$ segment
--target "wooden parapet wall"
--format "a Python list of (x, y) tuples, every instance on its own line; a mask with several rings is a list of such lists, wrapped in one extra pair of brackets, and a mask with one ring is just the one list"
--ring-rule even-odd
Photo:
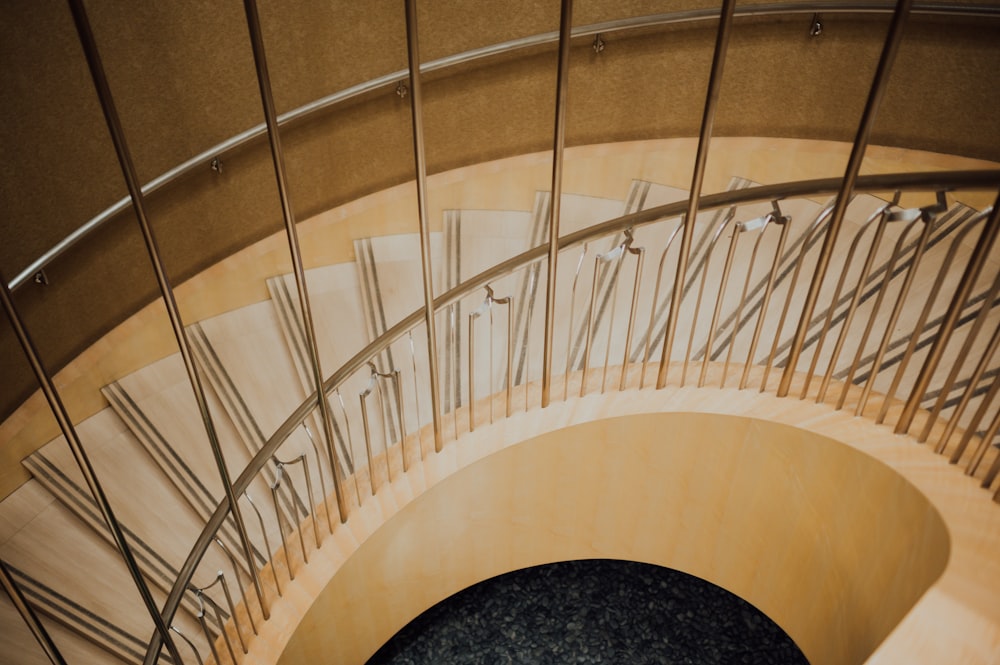
[(812, 663), (936, 662), (959, 653), (966, 662), (990, 662), (1000, 633), (995, 561), (990, 561), (1000, 515), (971, 480), (939, 471), (944, 462), (911, 440), (824, 406), (744, 392), (671, 389), (587, 397), (527, 413), (463, 437), (386, 488), (327, 543), (271, 610), (273, 618), (252, 645), (247, 663), (364, 662), (383, 642), (423, 610), (462, 588), (510, 570), (560, 560), (597, 557), (630, 559), (668, 566), (703, 577), (744, 597), (777, 621), (796, 641)]

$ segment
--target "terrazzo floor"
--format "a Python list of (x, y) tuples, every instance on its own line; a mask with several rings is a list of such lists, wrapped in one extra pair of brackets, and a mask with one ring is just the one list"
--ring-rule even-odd
[(748, 603), (716, 585), (680, 572), (643, 563), (599, 559), (556, 563), (513, 572), (472, 586), (432, 607), (407, 625), (368, 661), (368, 665), (430, 665), (475, 664), (503, 665), (605, 663), (674, 665), (711, 663), (809, 665), (795, 644), (775, 623)]

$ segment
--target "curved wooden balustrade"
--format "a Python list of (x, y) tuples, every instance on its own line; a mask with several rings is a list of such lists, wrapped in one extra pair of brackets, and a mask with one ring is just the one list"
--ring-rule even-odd
[[(996, 253), (980, 239), (998, 224), (996, 215), (940, 205), (932, 195), (923, 209), (906, 209), (865, 196), (855, 201), (813, 319), (787, 402), (791, 405), (817, 402), (833, 412), (864, 414), (867, 422), (896, 422), (912, 386), (952, 309), (961, 313), (955, 339), (942, 353), (947, 360), (918, 402), (926, 407), (912, 435), (951, 457), (991, 493), (1000, 460), (994, 447), (997, 417), (994, 383), (998, 296)], [(836, 180), (740, 190), (703, 199), (681, 312), (680, 332), (667, 372), (669, 384), (750, 394), (775, 391), (805, 287), (830, 208), (791, 199), (791, 192), (818, 194), (832, 190)], [(662, 341), (671, 261), (676, 261), (676, 217), (684, 201), (637, 212), (569, 234), (560, 245), (586, 260), (564, 261), (559, 287), (560, 352), (567, 355), (554, 394), (583, 397), (622, 390), (648, 400)], [(373, 407), (343, 404), (335, 417), (345, 436), (334, 463), (345, 482), (350, 524), (391, 487), (412, 481), (432, 452), (427, 399), (420, 403), (427, 362), (410, 336), (419, 332), (420, 311), (401, 318), (324, 382), (339, 404), (348, 380), (378, 391), (379, 403)], [(455, 372), (469, 377), (452, 413), (445, 415), (445, 433), (461, 442), (475, 423), (480, 427), (537, 409), (540, 348), (529, 346), (541, 318), (530, 309), (495, 311), (501, 296), (481, 302), (480, 286), (501, 284), (517, 298), (531, 297), (532, 265), (544, 254), (543, 246), (522, 253), (462, 283), (435, 300), (446, 338), (453, 341), (464, 326), (451, 309), (464, 302), (466, 315), (494, 319), (492, 330), (482, 329), (480, 351), (453, 344)], [(329, 519), (335, 497), (328, 496), (325, 505), (294, 514), (305, 519), (298, 530), (278, 527), (282, 540), (276, 569), (309, 575), (306, 560), (325, 539), (340, 532)], [(233, 486), (241, 493), (266, 461), (280, 455), (286, 436), (301, 429), (315, 402), (306, 399), (262, 446)], [(861, 179), (860, 189), (924, 188), (929, 183), (947, 188), (969, 174), (926, 175)], [(180, 575), (197, 570), (199, 547), (211, 541), (212, 524), (220, 524), (226, 510), (220, 504)], [(523, 357), (525, 372), (508, 382), (507, 356)], [(330, 465), (318, 448), (303, 453), (327, 473)], [(981, 274), (965, 273), (978, 249), (984, 260)], [(968, 282), (968, 296), (958, 305), (951, 297)], [(294, 581), (270, 572), (276, 590)], [(508, 348), (507, 330), (525, 331)], [(980, 173), (981, 183), (995, 183), (997, 173)], [(167, 606), (181, 597), (176, 585)], [(492, 395), (469, 403), (469, 396)], [(351, 432), (362, 441), (346, 441)]]

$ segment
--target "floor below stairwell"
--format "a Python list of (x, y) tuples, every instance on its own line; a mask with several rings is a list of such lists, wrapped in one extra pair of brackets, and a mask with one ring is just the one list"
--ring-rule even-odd
[(407, 625), (368, 661), (368, 665), (535, 664), (606, 663), (637, 665), (726, 663), (804, 665), (808, 663), (796, 645), (774, 622), (744, 600), (700, 578), (658, 566), (626, 561), (600, 559), (564, 562), (528, 568), (481, 582), (435, 605)]

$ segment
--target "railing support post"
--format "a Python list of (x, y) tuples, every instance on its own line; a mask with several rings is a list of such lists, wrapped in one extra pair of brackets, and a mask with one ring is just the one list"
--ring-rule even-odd
[(421, 253), (421, 261), (428, 349), (430, 391), (435, 451), (440, 452), (443, 444), (440, 405), (440, 396), (432, 273), (429, 222), (427, 212), (427, 174), (422, 115), (422, 94), (416, 9), (415, 0), (405, 0), (406, 29), (408, 52), (408, 69), (410, 84), (410, 103), (411, 109)]
[[(0, 558), (0, 585), (4, 588), (21, 617), (48, 658), (53, 665), (66, 665), (65, 661), (43, 625), (25, 598), (4, 561)], [(6, 280), (3, 287), (6, 288)]]
[[(244, 4), (260, 92), (284, 222), (298, 295), (319, 411), (327, 444), (339, 516), (341, 523), (347, 522), (346, 506), (342, 493), (336, 458), (331, 409), (323, 388), (323, 377), (314, 324), (294, 214), (289, 194), (283, 153), (257, 8), (255, 0), (245, 0)], [(324, 507), (327, 499), (323, 497)]]
[(718, 28), (695, 162), (679, 252), (676, 274), (671, 298), (656, 384), (657, 390), (664, 387), (676, 332), (678, 315), (684, 291), (688, 259), (693, 238), (695, 221), (697, 216), (707, 158), (722, 79), (725, 60), (735, 6), (735, 0), (724, 0), (721, 10)]
[[(894, 430), (898, 434), (907, 433), (924, 394), (939, 363), (963, 308), (988, 257), (1000, 230), (1000, 193), (982, 231), (939, 329), (939, 333), (936, 338), (920, 371)], [(983, 307), (989, 307), (988, 302)]]
[(562, 0), (561, 4), (555, 109), (555, 117), (553, 137), (553, 157), (550, 202), (548, 255), (542, 374), (541, 407), (547, 407), (550, 402), (555, 319), (554, 315), (558, 256), (559, 248), (559, 230), (564, 149), (565, 141), (565, 122), (567, 101), (571, 29), (572, 25), (572, 0)]
[(820, 252), (787, 360), (776, 394), (780, 397), (787, 396), (799, 357), (803, 348), (816, 303), (842, 224), (863, 161), (864, 155), (876, 115), (888, 83), (889, 77), (913, 0), (898, 0), (890, 25), (873, 81), (852, 148), (848, 163)]
[[(132, 202), (136, 217), (192, 388), (227, 498), (228, 504), (236, 523), (248, 568), (264, 618), (268, 618), (269, 614), (253, 556), (253, 549), (243, 521), (221, 447), (210, 413), (207, 400), (196, 368), (194, 358), (170, 281), (163, 266), (158, 247), (146, 214), (143, 194), (126, 141), (82, 0), (68, 0), (81, 43)], [(173, 615), (162, 617), (156, 611), (157, 632), (147, 650), (147, 658), (159, 648), (157, 637), (164, 641), (176, 663), (182, 662), (166, 627)]]

